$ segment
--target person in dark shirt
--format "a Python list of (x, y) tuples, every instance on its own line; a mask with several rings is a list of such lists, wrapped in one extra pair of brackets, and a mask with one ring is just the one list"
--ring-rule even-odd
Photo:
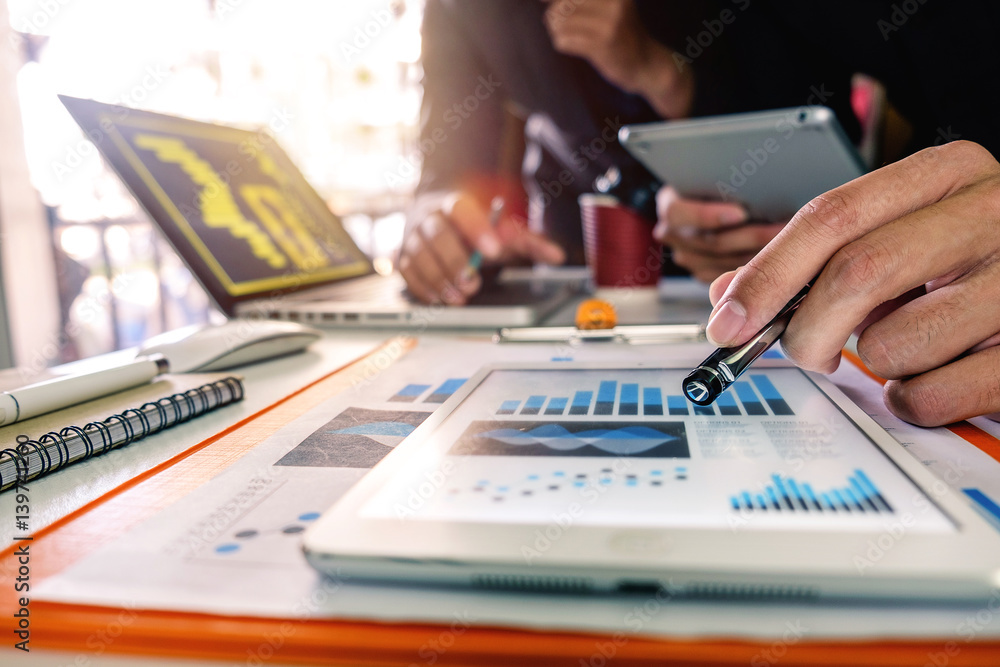
[[(826, 99), (854, 138), (860, 133), (850, 109), (850, 71), (830, 72), (825, 60), (804, 55), (781, 64), (781, 76), (753, 82), (740, 76), (728, 35), (746, 21), (751, 0), (666, 2), (647, 0), (555, 0), (549, 3), (529, 0), (427, 0), (423, 29), (424, 92), (420, 143), (423, 160), (418, 203), (407, 230), (398, 266), (411, 291), (424, 300), (461, 303), (479, 288), (479, 280), (459, 280), (473, 248), (493, 262), (527, 261), (584, 263), (578, 194), (592, 191), (595, 179), (613, 165), (626, 175), (622, 189), (642, 187), (651, 177), (617, 144), (617, 130), (624, 124), (805, 104), (816, 96), (816, 72), (821, 72)], [(492, 230), (488, 204), (494, 194), (507, 192), (509, 208), (517, 212), (517, 195), (496, 177), (502, 168), (507, 111), (526, 121), (524, 180), (528, 194), (528, 229), (516, 224), (514, 215), (505, 215)], [(726, 262), (695, 274), (707, 279), (738, 265), (776, 233), (781, 225), (746, 225), (741, 208), (724, 204), (709, 212), (724, 219), (727, 229), (713, 234), (715, 243), (725, 246)], [(773, 66), (764, 58), (761, 67)]]
[[(591, 69), (608, 85), (620, 71), (602, 62), (612, 43), (621, 47), (653, 39), (668, 51), (679, 75), (688, 70), (690, 95), (672, 117), (807, 104), (808, 89), (821, 92), (851, 133), (850, 116), (842, 111), (850, 96), (844, 80), (859, 71), (883, 83), (889, 101), (904, 120), (908, 135), (901, 158), (812, 200), (773, 238), (742, 238), (739, 250), (729, 243), (750, 230), (734, 205), (683, 200), (667, 186), (660, 193), (658, 232), (695, 275), (723, 274), (710, 287), (714, 309), (706, 332), (714, 343), (726, 347), (747, 341), (810, 279), (816, 282), (790, 322), (781, 344), (799, 366), (826, 373), (835, 369), (850, 333), (858, 332), (858, 353), (871, 370), (888, 380), (884, 397), (891, 412), (913, 423), (930, 426), (1000, 412), (1000, 165), (994, 156), (1000, 151), (1000, 42), (1000, 5), (984, 0), (845, 0), (835, 3), (805, 3), (782, 0), (747, 0), (729, 3), (687, 3), (687, 14), (672, 3), (655, 3), (665, 14), (653, 19), (637, 1), (627, 31), (590, 28), (571, 41), (546, 30), (553, 47), (578, 56), (564, 64)], [(503, 16), (493, 16), (494, 35), (468, 31), (475, 19), (450, 24), (455, 39), (470, 39), (477, 48), (499, 43), (511, 54), (506, 62), (524, 64), (526, 86), (511, 81), (511, 99), (524, 103), (525, 90), (564, 101), (595, 118), (584, 97), (561, 95), (566, 78), (543, 79), (548, 63), (535, 59), (530, 21), (512, 4), (496, 3)], [(482, 248), (490, 237), (488, 215), (459, 197), (449, 216), (436, 217), (450, 226), (465, 216), (476, 219), (453, 238), (467, 258), (469, 246)], [(558, 260), (562, 251), (538, 236), (516, 235), (517, 254), (533, 259)], [(466, 163), (437, 184), (458, 187)], [(459, 6), (441, 1), (428, 3), (429, 15)], [(492, 257), (502, 257), (502, 229), (496, 230)], [(749, 257), (745, 267), (724, 273), (727, 263)], [(636, 90), (621, 80), (612, 82), (622, 91)], [(514, 32), (494, 29), (513, 20)], [(483, 73), (484, 61), (476, 60), (471, 70)], [(666, 25), (674, 32), (657, 34)]]

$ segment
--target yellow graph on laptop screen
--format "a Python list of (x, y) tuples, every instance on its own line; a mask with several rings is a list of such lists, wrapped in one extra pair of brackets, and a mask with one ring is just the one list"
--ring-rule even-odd
[(129, 110), (127, 114), (106, 114), (100, 122), (135, 178), (121, 174), (193, 269), (205, 268), (230, 297), (295, 288), (369, 273), (371, 266), (335, 217), (268, 133), (249, 131)]

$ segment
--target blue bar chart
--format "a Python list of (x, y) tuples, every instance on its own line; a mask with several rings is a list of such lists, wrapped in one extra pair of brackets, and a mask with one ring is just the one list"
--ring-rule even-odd
[(447, 380), (434, 390), (424, 401), (427, 403), (442, 403), (446, 400), (458, 389), (465, 383), (466, 378), (453, 378)]
[(731, 509), (742, 512), (778, 512), (857, 513), (894, 513), (893, 509), (879, 489), (861, 469), (855, 469), (845, 485), (821, 491), (813, 488), (812, 484), (798, 481), (791, 477), (783, 477), (777, 474), (772, 475), (770, 483), (764, 485), (757, 491), (744, 490), (730, 496)]
[[(504, 398), (494, 412), (498, 415), (593, 416), (660, 416), (666, 414), (674, 416), (791, 416), (795, 413), (767, 376), (755, 374), (748, 380), (735, 382), (731, 391), (724, 392), (713, 405), (695, 406), (680, 394), (665, 394), (660, 386), (642, 386), (637, 382), (619, 382), (615, 380), (599, 380), (596, 387), (576, 389), (571, 395), (553, 396), (534, 394), (524, 397)], [(425, 402), (448, 389), (448, 395), (458, 387), (448, 388), (444, 385), (434, 391)]]
[(422, 394), (429, 389), (431, 385), (419, 384), (408, 384), (391, 397), (390, 397), (389, 401), (394, 402), (414, 402)]
[(770, 379), (766, 375), (756, 374), (749, 376), (772, 411), (774, 415), (785, 416), (794, 414), (786, 401), (774, 386)]
[[(420, 402), (427, 403), (442, 403), (446, 400), (459, 388), (465, 383), (466, 378), (452, 378), (443, 382)], [(414, 403), (434, 385), (428, 384), (413, 383), (406, 385), (389, 398), (389, 402), (399, 402)]]
[(657, 387), (643, 387), (643, 415), (663, 415), (663, 407), (661, 390)]

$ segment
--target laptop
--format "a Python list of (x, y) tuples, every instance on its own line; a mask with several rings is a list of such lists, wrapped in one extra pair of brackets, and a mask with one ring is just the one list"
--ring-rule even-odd
[(321, 326), (452, 328), (523, 326), (535, 324), (577, 293), (576, 284), (558, 279), (496, 276), (466, 307), (426, 306), (407, 296), (403, 279), (398, 274), (380, 275), (329, 208), (267, 130), (247, 130), (60, 95), (61, 101), (159, 228), (225, 315), (302, 321)]

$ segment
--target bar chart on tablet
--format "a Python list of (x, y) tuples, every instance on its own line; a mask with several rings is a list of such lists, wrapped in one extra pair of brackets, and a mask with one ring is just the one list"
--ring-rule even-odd
[[(478, 380), (427, 443), (423, 443), (420, 463), (407, 472), (398, 489), (418, 488), (427, 479), (440, 480), (440, 490), (423, 501), (416, 517), (463, 520), (532, 522), (582, 507), (579, 522), (615, 525), (730, 526), (735, 518), (741, 530), (811, 526), (825, 530), (881, 529), (905, 512), (914, 513), (915, 488), (803, 371), (787, 366), (779, 368), (763, 366), (744, 375), (711, 406), (694, 406), (682, 396), (681, 383), (688, 369), (646, 367), (626, 368), (572, 367), (496, 369)], [(393, 513), (408, 500), (387, 492), (383, 502), (372, 504), (374, 515)], [(440, 380), (401, 392), (418, 402), (438, 391)], [(928, 527), (943, 529), (948, 521), (929, 509), (922, 515)]]
[(732, 390), (722, 394), (714, 405), (702, 406), (693, 405), (673, 386), (648, 386), (635, 382), (620, 382), (614, 379), (599, 380), (597, 386), (577, 389), (564, 395), (534, 394), (504, 398), (496, 408), (495, 414), (501, 416), (519, 415), (524, 416), (658, 416), (666, 414), (676, 416), (794, 416), (794, 412), (781, 393), (767, 376), (762, 374), (751, 374), (748, 380), (736, 381)]

